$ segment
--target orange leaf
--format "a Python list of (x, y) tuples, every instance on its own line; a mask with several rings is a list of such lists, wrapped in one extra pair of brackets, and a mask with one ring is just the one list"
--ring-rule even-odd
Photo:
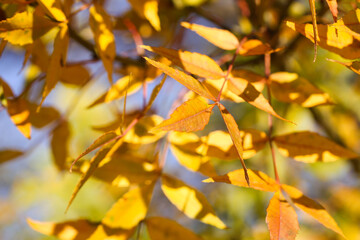
[(324, 207), (314, 200), (306, 196), (299, 190), (291, 186), (287, 185), (281, 185), (284, 190), (290, 197), (295, 206), (299, 208), (310, 215), (326, 227), (330, 229), (339, 234), (345, 238), (345, 237), (341, 229), (340, 229), (335, 221), (330, 215), (324, 208)]
[(288, 240), (295, 240), (297, 233), (299, 230), (299, 226), (296, 213), (292, 206), (285, 200), (280, 191), (277, 191), (271, 200), (267, 209), (266, 223), (267, 223), (270, 233), (270, 239), (273, 240), (285, 239)]
[(25, 154), (22, 151), (10, 149), (5, 149), (7, 150), (0, 150), (0, 163), (3, 163), (9, 161), (22, 155), (23, 154)]
[(219, 107), (222, 116), (230, 135), (235, 147), (244, 170), (245, 178), (248, 184), (249, 184), (249, 179), (246, 166), (245, 163), (243, 159), (243, 152), (241, 134), (239, 130), (238, 126), (234, 118), (233, 117), (227, 110), (224, 106), (220, 104)]
[(269, 44), (265, 44), (259, 40), (254, 39), (250, 39), (243, 43), (241, 45), (239, 49), (239, 54), (245, 56), (263, 55), (265, 54), (274, 52), (274, 51)]
[(206, 179), (202, 182), (210, 183), (211, 182), (221, 182), (231, 184), (237, 186), (251, 188), (262, 191), (276, 192), (280, 188), (276, 181), (271, 178), (264, 173), (259, 171), (251, 170), (249, 168), (248, 172), (250, 184), (250, 187), (245, 180), (245, 173), (243, 169), (239, 169), (228, 173), (224, 175), (220, 176), (215, 176), (211, 178)]
[(239, 42), (237, 38), (234, 34), (229, 31), (221, 29), (215, 28), (206, 27), (201, 25), (185, 22), (182, 22), (181, 24), (182, 26), (191, 30), (195, 32), (202, 37), (216, 46), (225, 50), (233, 50), (238, 48), (239, 44)]
[(53, 132), (51, 139), (51, 148), (55, 163), (59, 170), (64, 170), (66, 165), (66, 161), (69, 154), (68, 147), (70, 134), (71, 134), (69, 127), (69, 123), (66, 121), (64, 121), (54, 129)]
[(218, 79), (224, 77), (224, 73), (218, 64), (214, 60), (207, 56), (199, 53), (170, 49), (159, 47), (141, 46), (146, 50), (154, 52), (168, 59), (176, 65), (182, 68), (187, 72), (197, 75), (201, 77), (213, 79)]
[(184, 240), (182, 239), (191, 240), (201, 240), (202, 238), (198, 236), (187, 228), (185, 228), (176, 222), (172, 220), (166, 218), (158, 217), (150, 217), (145, 220), (147, 228), (149, 232), (150, 238), (153, 240)]
[(359, 157), (359, 155), (338, 145), (327, 138), (320, 135), (316, 133), (307, 131), (297, 132), (279, 136), (275, 136), (273, 139), (279, 149), (280, 153), (286, 156), (291, 157), (298, 161), (309, 163), (318, 162), (329, 162), (334, 161), (340, 158), (355, 158)]
[(337, 9), (338, 7), (337, 0), (326, 0), (326, 1), (333, 16), (335, 22), (337, 21), (338, 9)]
[(149, 63), (163, 71), (163, 72), (179, 82), (180, 83), (189, 89), (202, 96), (212, 100), (216, 101), (216, 98), (213, 96), (211, 94), (199, 81), (189, 75), (188, 75), (181, 71), (156, 61), (150, 59), (145, 57), (145, 58)]
[(179, 106), (171, 115), (169, 119), (163, 121), (161, 124), (153, 129), (156, 130), (171, 131), (171, 130), (188, 132), (197, 131), (201, 130), (208, 124), (212, 110), (215, 106), (214, 104), (210, 105), (205, 102), (198, 97), (185, 102)]
[(252, 105), (282, 120), (290, 122), (290, 121), (283, 118), (276, 113), (268, 101), (261, 92), (260, 92), (249, 82), (243, 79), (237, 78), (239, 79), (233, 80), (235, 79), (229, 79), (229, 83), (228, 88), (234, 93), (242, 98), (247, 102)]
[(271, 85), (270, 84), (271, 91), (274, 97), (280, 101), (285, 102), (291, 103), (295, 103), (299, 104), (304, 107), (312, 107), (321, 105), (332, 104), (330, 97), (327, 93), (325, 93), (313, 85), (307, 80), (303, 78), (301, 78), (295, 73), (282, 72), (278, 72), (270, 75)]

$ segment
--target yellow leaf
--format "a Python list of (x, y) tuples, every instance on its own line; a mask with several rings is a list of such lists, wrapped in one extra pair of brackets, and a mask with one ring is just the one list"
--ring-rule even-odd
[(33, 11), (28, 11), (17, 13), (12, 17), (7, 19), (0, 22), (0, 37), (14, 45), (18, 45), (22, 46), (33, 43), (33, 41), (40, 37), (58, 24), (49, 20), (42, 15), (38, 10)]
[(299, 226), (296, 213), (292, 206), (285, 200), (280, 191), (277, 191), (271, 200), (267, 209), (266, 223), (267, 223), (270, 233), (270, 239), (273, 240), (285, 239), (288, 240), (295, 240), (297, 233), (299, 230)]
[(60, 223), (48, 222), (42, 222), (33, 220), (28, 217), (27, 221), (30, 227), (34, 230), (43, 234), (50, 236), (54, 236), (61, 240), (84, 240), (88, 239), (97, 228), (97, 224), (94, 223), (87, 220), (81, 219), (80, 220), (68, 221)]
[[(112, 85), (108, 91), (96, 99), (93, 103), (88, 106), (88, 108), (91, 108), (99, 104), (103, 103), (107, 103), (121, 98), (125, 96), (126, 90), (127, 88), (127, 92), (128, 96), (134, 93), (141, 88), (143, 80), (138, 78), (132, 78), (129, 76), (125, 76), (117, 81), (116, 83)], [(129, 88), (128, 85), (129, 80), (131, 80), (129, 84)]]
[(359, 157), (359, 155), (338, 145), (327, 138), (320, 135), (316, 133), (307, 131), (302, 131), (274, 137), (273, 140), (276, 144), (279, 149), (280, 153), (288, 157), (291, 157), (298, 161), (309, 163), (320, 162), (329, 162), (337, 160), (340, 158), (355, 158)]
[(111, 228), (103, 224), (99, 224), (98, 226), (92, 235), (88, 238), (85, 240), (128, 240), (134, 233), (136, 228), (131, 229)]
[(138, 15), (143, 18), (146, 18), (155, 29), (155, 30), (159, 31), (161, 30), (160, 21), (158, 14), (158, 1), (156, 0), (128, 0), (131, 5)]
[(249, 185), (249, 179), (246, 166), (244, 161), (243, 158), (243, 153), (242, 142), (240, 132), (238, 128), (238, 126), (234, 118), (233, 117), (227, 110), (224, 106), (220, 104), (219, 107), (222, 117), (225, 123), (230, 135), (235, 147), (244, 170), (244, 175), (245, 179)]
[(264, 89), (265, 81), (266, 83), (266, 78), (263, 76), (251, 71), (243, 69), (236, 69), (232, 71), (229, 77), (233, 82), (241, 81), (245, 80), (249, 82), (260, 92)]
[(55, 108), (47, 106), (46, 107), (42, 107), (39, 112), (36, 112), (36, 108), (37, 108), (36, 104), (32, 103), (27, 103), (29, 104), (30, 114), (30, 121), (32, 125), (33, 126), (37, 128), (42, 128), (46, 126), (54, 121), (59, 119), (60, 118), (60, 114)]
[(241, 45), (239, 49), (239, 54), (245, 56), (263, 55), (265, 54), (274, 52), (270, 45), (262, 43), (260, 40), (252, 39), (246, 41), (242, 44)]
[(138, 225), (139, 222), (144, 219), (148, 210), (148, 206), (150, 202), (154, 185), (153, 183), (149, 185), (135, 188), (131, 190), (122, 196), (112, 207), (106, 214), (102, 221), (102, 223), (110, 227), (117, 228), (130, 229)]
[(163, 86), (163, 84), (164, 84), (167, 77), (167, 75), (164, 75), (160, 83), (154, 87), (153, 91), (152, 92), (148, 103), (144, 109), (144, 114), (150, 110), (156, 98)]
[[(209, 91), (213, 96), (218, 96), (219, 92), (222, 87), (224, 82), (224, 78), (220, 79), (216, 79), (216, 80), (211, 79), (207, 79), (202, 83)], [(244, 102), (244, 100), (229, 89), (229, 81), (226, 81), (224, 86), (222, 90), (221, 99), (222, 100), (227, 100), (232, 101), (237, 103)]]
[(0, 85), (1, 85), (3, 89), (4, 95), (7, 101), (7, 111), (12, 121), (16, 126), (19, 131), (27, 138), (30, 139), (31, 137), (31, 133), (30, 110), (27, 101), (23, 99), (15, 97), (12, 90), (8, 84), (0, 77)]
[(165, 132), (150, 133), (149, 130), (160, 124), (163, 120), (163, 118), (157, 115), (152, 115), (150, 116), (146, 116), (141, 119), (125, 136), (124, 139), (125, 142), (133, 144), (141, 144), (139, 145), (152, 143), (157, 141), (165, 135)]
[(295, 206), (299, 208), (303, 211), (307, 213), (318, 221), (326, 227), (332, 230), (345, 238), (345, 237), (341, 229), (340, 229), (335, 221), (330, 215), (324, 208), (324, 207), (314, 200), (306, 196), (299, 190), (291, 186), (287, 185), (281, 185), (284, 190), (290, 197)]
[(55, 163), (55, 164), (59, 170), (64, 170), (66, 167), (67, 158), (69, 155), (68, 146), (69, 142), (70, 132), (69, 125), (67, 121), (64, 121), (54, 129), (52, 133), (51, 142), (51, 148)]
[(214, 28), (207, 27), (200, 25), (186, 22), (182, 22), (181, 24), (182, 26), (191, 30), (195, 32), (202, 37), (216, 46), (225, 50), (234, 50), (238, 48), (239, 46), (239, 42), (236, 36), (232, 33), (226, 30)]
[(146, 50), (154, 52), (170, 60), (174, 64), (182, 68), (187, 72), (197, 75), (201, 77), (213, 79), (218, 79), (224, 77), (224, 73), (218, 64), (214, 60), (207, 56), (199, 53), (170, 49), (159, 47), (141, 46)]
[(197, 219), (207, 224), (209, 224), (221, 229), (225, 229), (226, 225), (216, 216), (215, 212), (212, 207), (203, 194), (194, 188), (187, 185), (183, 182), (179, 180), (163, 174), (161, 188), (164, 193), (171, 203), (172, 203), (181, 211), (190, 218)]
[(200, 95), (204, 97), (215, 101), (216, 99), (199, 81), (189, 75), (188, 75), (181, 71), (174, 68), (168, 66), (164, 64), (150, 59), (145, 57), (145, 58), (149, 63), (163, 71), (163, 72), (171, 77), (189, 89)]
[(301, 78), (295, 73), (282, 72), (272, 73), (270, 77), (271, 83), (270, 88), (273, 96), (280, 101), (285, 102), (292, 103), (296, 103), (304, 107), (313, 107), (321, 105), (332, 104), (329, 94), (325, 93), (313, 85), (307, 80), (303, 78)]
[[(318, 31), (318, 45), (345, 58), (350, 59), (355, 59), (360, 57), (360, 50), (358, 46), (360, 45), (360, 18), (359, 20), (360, 13), (360, 9), (355, 9), (357, 10), (350, 11), (341, 19), (339, 19), (336, 23), (328, 25), (319, 24), (317, 25)], [(286, 25), (295, 31), (299, 32), (310, 40), (314, 42), (314, 33), (312, 24), (305, 24), (292, 21), (286, 21)]]
[(96, 42), (96, 48), (101, 59), (103, 63), (104, 67), (107, 72), (109, 81), (112, 85), (113, 60), (114, 61), (116, 55), (115, 48), (115, 38), (112, 32), (112, 23), (110, 17), (107, 13), (102, 7), (101, 5), (96, 3), (90, 9), (90, 17), (89, 22), (91, 29), (94, 34), (95, 44)]
[(290, 121), (283, 118), (276, 113), (268, 101), (261, 92), (258, 91), (251, 83), (246, 80), (240, 78), (232, 79), (230, 77), (228, 88), (234, 93), (239, 96), (247, 102), (252, 105), (280, 119), (286, 121)]
[(55, 86), (60, 79), (62, 67), (65, 65), (68, 45), (69, 43), (69, 36), (67, 24), (63, 24), (60, 29), (55, 39), (54, 44), (54, 50), (50, 58), (49, 63), (47, 70), (46, 80), (41, 102), (38, 109), (39, 109), (43, 102), (50, 92)]
[(208, 124), (212, 110), (215, 106), (214, 104), (210, 105), (205, 102), (199, 98), (195, 98), (185, 102), (176, 109), (171, 115), (169, 119), (165, 120), (160, 124), (153, 129), (155, 130), (172, 131), (170, 130), (189, 132), (201, 130)]
[(158, 217), (152, 217), (145, 220), (147, 228), (149, 232), (150, 238), (153, 240), (184, 240), (182, 239), (191, 240), (200, 240), (203, 238), (201, 238), (191, 231), (189, 229), (185, 228), (174, 221), (166, 218)]
[(333, 62), (335, 62), (345, 66), (354, 72), (360, 75), (360, 61), (346, 62), (342, 62), (335, 60), (331, 59), (327, 59)]
[(10, 149), (5, 149), (7, 150), (0, 150), (0, 163), (3, 163), (9, 161), (18, 157), (22, 155), (23, 153), (22, 151)]
[(251, 188), (262, 191), (277, 192), (280, 188), (276, 181), (271, 178), (264, 173), (259, 171), (251, 170), (249, 168), (248, 172), (250, 184), (250, 187), (245, 180), (245, 174), (243, 169), (239, 169), (228, 173), (222, 176), (217, 176), (204, 180), (203, 182), (209, 183), (214, 182), (221, 182), (231, 184), (237, 186)]
[(65, 15), (60, 8), (60, 2), (57, 0), (37, 0), (37, 1), (43, 8), (47, 15), (48, 15), (53, 19), (59, 22), (63, 22), (66, 21), (66, 17)]
[(326, 0), (327, 3), (331, 12), (335, 22), (337, 21), (338, 9), (337, 9), (338, 7), (337, 0)]

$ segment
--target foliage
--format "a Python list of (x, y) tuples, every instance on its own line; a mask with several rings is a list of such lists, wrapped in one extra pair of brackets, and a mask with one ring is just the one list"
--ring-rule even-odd
[[(226, 209), (220, 203), (213, 205), (214, 199), (193, 186), (179, 179), (182, 175), (169, 164), (172, 155), (190, 172), (204, 176), (204, 183), (228, 184), (270, 193), (261, 199), (269, 199), (265, 220), (269, 233), (264, 239), (296, 239), (302, 226), (305, 213), (334, 233), (324, 233), (332, 238), (360, 237), (360, 233), (340, 228), (326, 207), (334, 200), (336, 209), (355, 201), (354, 197), (341, 198), (341, 191), (350, 196), (356, 195), (356, 186), (338, 190), (335, 199), (322, 202), (307, 196), (300, 189), (319, 180), (299, 176), (296, 168), (289, 164), (287, 172), (279, 171), (279, 163), (288, 158), (307, 164), (326, 163), (347, 159), (351, 170), (359, 176), (359, 139), (346, 133), (348, 122), (354, 133), (359, 131), (357, 112), (339, 100), (343, 85), (331, 89), (330, 80), (320, 86), (305, 69), (315, 69), (325, 54), (329, 54), (328, 66), (344, 66), (359, 75), (360, 10), (358, 1), (327, 0), (322, 2), (280, 1), (248, 1), (242, 0), (230, 1), (224, 5), (237, 6), (239, 20), (232, 28), (226, 21), (207, 10), (218, 1), (132, 0), (119, 2), (128, 4), (127, 13), (117, 2), (101, 0), (86, 1), (64, 0), (2, 0), (0, 12), (2, 19), (0, 25), (1, 51), (17, 51), (25, 55), (21, 70), (25, 72), (21, 92), (14, 90), (14, 80), (0, 78), (2, 108), (22, 135), (34, 143), (29, 149), (3, 148), (0, 152), (0, 164), (9, 163), (25, 155), (40, 144), (31, 138), (36, 132), (44, 132), (49, 140), (54, 164), (59, 172), (69, 171), (80, 176), (66, 208), (56, 210), (70, 213), (79, 193), (85, 191), (89, 179), (96, 179), (114, 188), (125, 189), (109, 209), (97, 220), (80, 218), (54, 222), (27, 219), (28, 225), (37, 232), (62, 239), (202, 239), (200, 230), (186, 228), (180, 224), (182, 215), (212, 226), (201, 232), (206, 239), (234, 239), (225, 232), (234, 227), (238, 239), (248, 239), (257, 230), (251, 225), (249, 237), (245, 234), (224, 217), (236, 213), (232, 206)], [(86, 141), (87, 147), (73, 149), (72, 144), (78, 136), (71, 134), (76, 124), (82, 125), (81, 121), (70, 116), (78, 111), (92, 111), (99, 108), (112, 110), (112, 122), (92, 126), (101, 135)], [(300, 111), (308, 111), (316, 127), (303, 129), (302, 120), (288, 113), (294, 107)], [(155, 205), (158, 198), (165, 199), (183, 214), (177, 218), (169, 214), (170, 210)], [(96, 97), (89, 89), (100, 81), (103, 74), (109, 90), (102, 92), (96, 88)], [(62, 111), (67, 94), (59, 91), (60, 87), (76, 89), (75, 96)], [(186, 48), (186, 35), (192, 33), (206, 40), (195, 39), (193, 48)], [(354, 226), (360, 215), (353, 216), (348, 209), (342, 209), (353, 221), (343, 225)], [(337, 117), (326, 113), (337, 107), (339, 119), (346, 118), (346, 123), (336, 121)], [(265, 173), (267, 161), (273, 165), (274, 178)], [(83, 110), (77, 108), (82, 96), (88, 94)], [(211, 236), (212, 227), (218, 228), (222, 237)], [(294, 9), (300, 6), (309, 9), (297, 15)], [(325, 194), (314, 194), (309, 190), (310, 197), (325, 198)], [(236, 204), (244, 204), (252, 200), (237, 198)], [(313, 41), (315, 52), (308, 51), (310, 46), (306, 39)], [(230, 191), (215, 197), (223, 200)], [(314, 229), (310, 239), (319, 239)], [(60, 100), (52, 104), (54, 93)], [(113, 14), (117, 7), (123, 11), (119, 14)], [(199, 179), (192, 185), (201, 186)], [(266, 206), (260, 204), (263, 211), (264, 216)], [(296, 62), (298, 68), (287, 62)], [(105, 114), (98, 114), (101, 118), (106, 119)], [(314, 63), (310, 63), (314, 54)]]

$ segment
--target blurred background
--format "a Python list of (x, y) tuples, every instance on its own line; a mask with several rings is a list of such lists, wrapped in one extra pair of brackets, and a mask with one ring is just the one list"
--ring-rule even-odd
[[(295, 72), (329, 94), (335, 105), (305, 108), (298, 105), (281, 103), (273, 100), (274, 108), (280, 115), (298, 124), (294, 125), (275, 119), (274, 135), (301, 130), (315, 131), (360, 154), (360, 83), (359, 76), (339, 64), (326, 59), (344, 60), (339, 56), (319, 48), (317, 61), (313, 63), (313, 45), (310, 41), (285, 27), (283, 23), (285, 17), (309, 21), (310, 8), (307, 0), (259, 0), (255, 1), (235, 0), (159, 0), (161, 31), (157, 32), (147, 21), (136, 14), (126, 0), (105, 0), (104, 7), (113, 20), (117, 54), (141, 62), (126, 21), (135, 25), (145, 45), (166, 47), (203, 53), (217, 60), (231, 58), (232, 53), (220, 50), (194, 33), (181, 27), (179, 22), (186, 21), (230, 30), (240, 38), (244, 36), (254, 36), (270, 44), (273, 48), (286, 47), (272, 57), (272, 71)], [(0, 239), (8, 240), (19, 239), (55, 239), (35, 232), (25, 223), (28, 217), (36, 220), (57, 222), (72, 219), (86, 218), (95, 221), (100, 221), (111, 206), (128, 188), (114, 186), (97, 178), (91, 178), (80, 192), (66, 215), (64, 211), (80, 175), (76, 173), (69, 173), (68, 168), (60, 169), (53, 154), (52, 139), (53, 129), (57, 127), (56, 120), (43, 127), (33, 127), (31, 140), (26, 139), (13, 124), (5, 108), (0, 106), (0, 150), (17, 149), (24, 152), (18, 157), (0, 164)], [(206, 239), (270, 239), (265, 221), (266, 211), (271, 194), (223, 184), (201, 184), (205, 176), (188, 170), (179, 164), (169, 150), (164, 171), (179, 178), (202, 191), (207, 197), (218, 215), (231, 229), (220, 230), (188, 218), (171, 205), (157, 185), (151, 202), (149, 215), (166, 216), (191, 229)], [(68, 63), (80, 63), (85, 68), (84, 81), (80, 84), (59, 83), (43, 104), (56, 112), (42, 117), (66, 116), (69, 137), (61, 144), (65, 151), (68, 164), (102, 134), (99, 128), (117, 120), (123, 109), (123, 99), (87, 108), (91, 103), (105, 92), (110, 86), (101, 61), (93, 60), (93, 53), (89, 51), (72, 34), (68, 54)], [(360, 239), (360, 166), (358, 160), (341, 160), (329, 163), (304, 164), (277, 154), (281, 182), (296, 186), (309, 196), (320, 201), (337, 221), (349, 239)], [(0, 59), (0, 75), (12, 88), (16, 96), (20, 94), (31, 84), (31, 88), (27, 93), (28, 100), (35, 104), (39, 103), (44, 81), (34, 81), (44, 76), (32, 58), (22, 69), (25, 50), (8, 44)], [(223, 102), (234, 116), (240, 129), (252, 128), (268, 132), (268, 115), (246, 103)], [(180, 106), (179, 95), (184, 87), (169, 77), (150, 111), (166, 118), (173, 105)], [(301, 230), (297, 239), (341, 239), (337, 235), (298, 211)], [(262, 171), (273, 177), (271, 155), (268, 146), (246, 162), (248, 168)], [(94, 41), (88, 22), (90, 12), (86, 9), (73, 16), (71, 24), (76, 33), (88, 42)], [(238, 57), (235, 63), (235, 69), (247, 69), (263, 75), (264, 69), (263, 56)], [(143, 106), (142, 91), (140, 87), (136, 91), (132, 91), (127, 100), (127, 112), (135, 112)], [(214, 111), (208, 126), (196, 134), (203, 136), (214, 130), (225, 130), (219, 111)], [(212, 159), (218, 174), (241, 168), (239, 161), (223, 161), (219, 159)], [(333, 21), (325, 1), (318, 1), (317, 6), (319, 22), (328, 23)], [(136, 70), (127, 68), (121, 61), (115, 61), (113, 79), (117, 80)], [(356, 7), (355, 0), (339, 1), (339, 16)], [(51, 31), (41, 38), (49, 54), (52, 50), (52, 40), (55, 33)], [(153, 151), (137, 145), (134, 151), (141, 155), (153, 154)], [(148, 82), (148, 97), (155, 85), (159, 83), (162, 75)], [(0, 3), (2, 11), (8, 13), (12, 7), (16, 12), (16, 4)], [(74, 11), (90, 1), (77, 1), (73, 7)], [(140, 239), (148, 239), (146, 230), (142, 230)], [(88, 161), (92, 154), (82, 161)]]

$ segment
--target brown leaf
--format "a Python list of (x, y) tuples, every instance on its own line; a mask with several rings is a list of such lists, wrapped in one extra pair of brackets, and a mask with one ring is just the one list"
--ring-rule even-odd
[(153, 129), (156, 130), (171, 131), (171, 130), (188, 132), (197, 131), (201, 130), (208, 124), (212, 110), (215, 106), (214, 104), (210, 105), (205, 102), (199, 98), (194, 98), (184, 103), (177, 108), (171, 115), (169, 119), (165, 120), (160, 124)]
[(271, 200), (267, 209), (266, 223), (267, 223), (270, 233), (270, 239), (273, 240), (285, 239), (288, 240), (295, 240), (297, 233), (299, 230), (299, 226), (296, 213), (292, 206), (285, 200), (280, 191), (277, 191)]
[(279, 149), (280, 153), (288, 157), (291, 157), (298, 161), (309, 163), (318, 162), (329, 162), (334, 161), (340, 158), (355, 158), (359, 157), (359, 155), (338, 145), (327, 138), (320, 135), (316, 133), (307, 131), (301, 132), (296, 132), (284, 135), (274, 137), (273, 140), (276, 144)]
[(184, 69), (184, 71), (193, 74), (197, 75), (201, 77), (213, 79), (218, 79), (224, 77), (224, 73), (218, 64), (214, 60), (207, 56), (199, 53), (179, 50), (170, 49), (159, 47), (141, 46), (146, 50), (154, 52), (170, 60), (174, 64)]
[(3, 163), (9, 161), (18, 157), (24, 154), (24, 152), (17, 150), (11, 149), (8, 149), (4, 150), (0, 150), (0, 163)]
[(182, 26), (191, 30), (195, 32), (202, 37), (216, 46), (225, 50), (234, 50), (238, 48), (239, 44), (239, 42), (236, 36), (232, 33), (226, 30), (214, 28), (207, 27), (200, 25), (186, 22), (182, 22), (181, 24)]
[(68, 121), (64, 121), (56, 127), (53, 131), (53, 133), (51, 139), (51, 148), (55, 163), (59, 170), (64, 170), (66, 167), (67, 158), (69, 155), (68, 147), (69, 143), (69, 138), (71, 133), (70, 130)]
[(324, 207), (314, 200), (306, 196), (299, 190), (291, 186), (287, 185), (281, 185), (284, 190), (290, 197), (295, 206), (299, 208), (310, 215), (326, 227), (332, 230), (345, 238), (346, 238), (343, 233), (341, 229), (340, 229), (335, 221), (330, 215), (324, 208)]
[(224, 175), (220, 176), (215, 176), (211, 178), (209, 178), (203, 181), (204, 182), (208, 183), (215, 182), (221, 182), (231, 184), (237, 186), (251, 188), (262, 191), (277, 192), (280, 188), (278, 184), (277, 184), (275, 180), (274, 180), (264, 173), (259, 171), (251, 170), (249, 168), (248, 172), (250, 184), (249, 185), (245, 179), (245, 173), (243, 169), (239, 169), (228, 173)]
[(41, 108), (39, 112), (36, 112), (37, 105), (33, 103), (27, 103), (29, 104), (30, 112), (30, 121), (32, 125), (33, 126), (37, 128), (42, 128), (46, 126), (54, 121), (59, 119), (60, 118), (60, 114), (55, 108), (47, 106)]
[(202, 96), (209, 99), (216, 101), (216, 98), (197, 80), (189, 75), (188, 75), (181, 71), (156, 61), (150, 59), (145, 57), (145, 58), (149, 63), (163, 71), (163, 72), (171, 77), (189, 89)]
[(337, 21), (338, 9), (337, 9), (338, 7), (337, 0), (326, 0), (326, 1), (333, 16), (335, 22)]

